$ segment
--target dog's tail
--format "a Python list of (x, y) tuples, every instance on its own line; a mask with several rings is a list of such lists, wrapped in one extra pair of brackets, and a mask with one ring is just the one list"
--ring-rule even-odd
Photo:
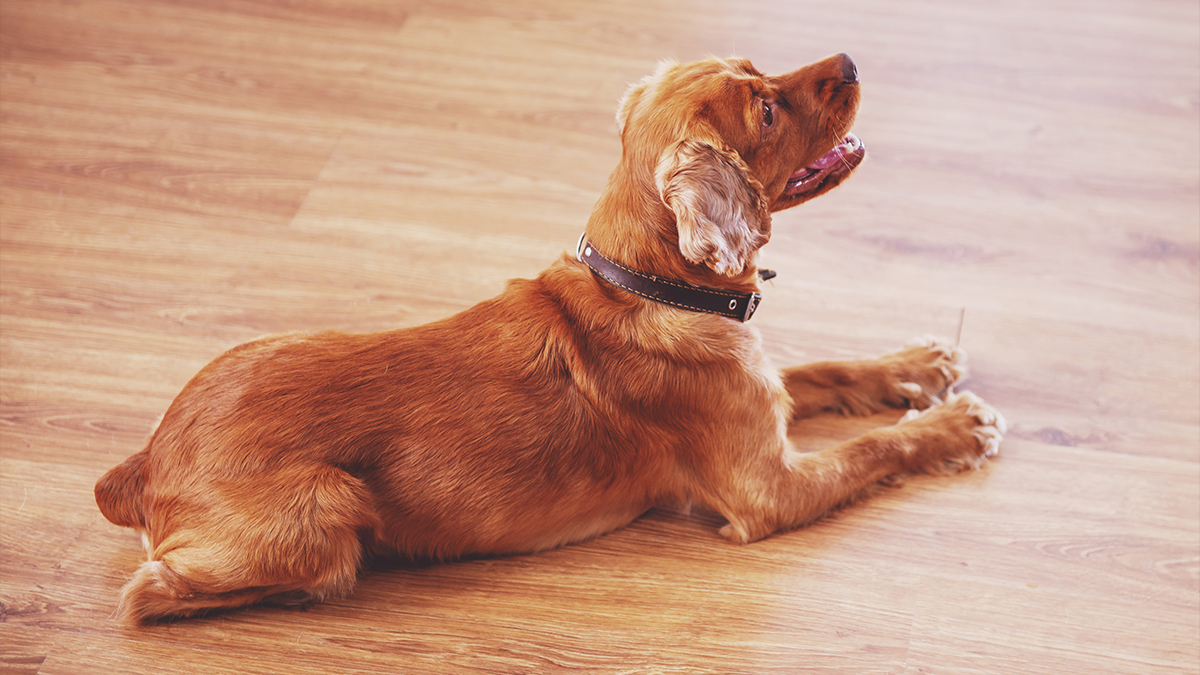
[(166, 561), (152, 560), (141, 564), (122, 590), (117, 612), (119, 618), (130, 624), (145, 624), (164, 619), (193, 617), (224, 609), (231, 609), (270, 599), (274, 604), (303, 606), (322, 599), (323, 595), (311, 594), (295, 586), (263, 587), (213, 592), (209, 588), (212, 584), (201, 583), (177, 573)]
[(110, 470), (96, 483), (94, 491), (96, 501), (100, 511), (108, 520), (117, 525), (145, 530), (146, 526), (143, 503), (146, 463), (148, 459), (149, 444), (146, 449), (130, 457), (126, 461)]

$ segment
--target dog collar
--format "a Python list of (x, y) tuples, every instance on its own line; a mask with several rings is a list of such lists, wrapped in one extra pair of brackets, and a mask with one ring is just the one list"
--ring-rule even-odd
[[(761, 301), (761, 294), (756, 292), (742, 293), (692, 285), (682, 281), (662, 278), (640, 272), (624, 266), (603, 255), (586, 238), (584, 233), (577, 243), (576, 258), (585, 264), (598, 276), (612, 284), (646, 299), (695, 312), (712, 313), (745, 322), (753, 316)], [(774, 277), (775, 273), (769, 270), (760, 270), (760, 276), (765, 280)]]

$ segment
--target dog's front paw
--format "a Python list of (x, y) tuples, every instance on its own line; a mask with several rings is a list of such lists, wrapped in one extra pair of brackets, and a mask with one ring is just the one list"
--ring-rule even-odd
[(972, 393), (965, 392), (950, 395), (945, 402), (923, 411), (911, 410), (896, 427), (912, 440), (905, 462), (907, 470), (914, 473), (949, 474), (980, 467), (986, 458), (996, 455), (1007, 426), (1005, 419), (997, 410)]
[(884, 399), (888, 405), (922, 410), (938, 404), (950, 393), (952, 386), (966, 376), (966, 352), (944, 340), (929, 335), (908, 343), (899, 351), (882, 358), (887, 380), (887, 392)]

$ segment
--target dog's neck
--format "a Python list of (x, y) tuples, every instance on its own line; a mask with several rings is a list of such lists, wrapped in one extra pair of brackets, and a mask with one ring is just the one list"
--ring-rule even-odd
[(645, 273), (683, 281), (697, 286), (724, 289), (741, 293), (757, 291), (758, 269), (753, 263), (734, 276), (721, 275), (706, 265), (697, 265), (688, 261), (681, 252), (675, 214), (662, 201), (651, 174), (629, 169), (623, 161), (613, 172), (605, 189), (594, 208), (586, 228), (587, 238), (614, 260)]

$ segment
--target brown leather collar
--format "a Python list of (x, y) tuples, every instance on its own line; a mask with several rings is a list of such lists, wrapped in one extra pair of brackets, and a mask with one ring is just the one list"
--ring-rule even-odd
[[(628, 268), (603, 255), (582, 235), (577, 245), (576, 258), (584, 263), (597, 275), (612, 284), (646, 299), (691, 311), (715, 314), (745, 322), (753, 316), (761, 300), (761, 296), (758, 292), (742, 293), (692, 285), (682, 281), (662, 278)], [(760, 276), (765, 280), (776, 275), (769, 270), (760, 270)]]

